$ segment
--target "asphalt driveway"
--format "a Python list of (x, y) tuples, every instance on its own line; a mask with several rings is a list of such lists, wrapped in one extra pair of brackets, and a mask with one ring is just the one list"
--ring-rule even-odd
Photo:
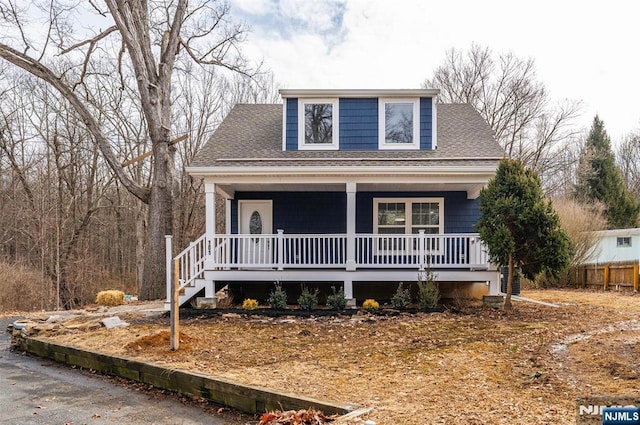
[(244, 424), (252, 419), (230, 412), (220, 415), (215, 413), (216, 409), (210, 406), (186, 405), (180, 402), (176, 396), (164, 394), (158, 391), (147, 391), (141, 386), (121, 384), (110, 378), (76, 370), (46, 360), (20, 354), (9, 350), (9, 333), (5, 332), (7, 326), (14, 319), (0, 319), (0, 424), (28, 425), (33, 424), (72, 425), (89, 424), (93, 425), (112, 424), (159, 424), (191, 425), (200, 424), (223, 425)]

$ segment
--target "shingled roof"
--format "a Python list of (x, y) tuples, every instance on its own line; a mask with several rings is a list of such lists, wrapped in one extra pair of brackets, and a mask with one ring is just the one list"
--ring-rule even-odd
[(462, 166), (466, 164), (481, 165), (496, 165), (499, 159), (504, 156), (504, 151), (496, 141), (492, 131), (480, 114), (470, 104), (438, 104), (437, 109), (437, 149), (428, 151), (419, 150), (391, 151), (348, 151), (340, 150), (318, 151), (282, 151), (283, 108), (281, 104), (237, 104), (220, 125), (211, 138), (191, 163), (188, 168), (272, 166), (294, 166), (307, 165), (311, 162), (317, 166), (334, 166), (339, 167), (357, 165), (361, 166), (372, 165), (396, 166), (417, 165)]

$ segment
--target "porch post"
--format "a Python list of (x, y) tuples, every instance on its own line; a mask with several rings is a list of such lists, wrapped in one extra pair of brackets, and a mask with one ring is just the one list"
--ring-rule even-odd
[[(209, 260), (212, 259), (216, 263), (220, 260), (214, 253), (216, 242), (216, 187), (214, 183), (205, 183), (205, 258)], [(205, 298), (215, 309), (216, 304), (215, 291), (215, 281), (205, 279)], [(195, 260), (191, 263), (195, 265)]]
[(212, 251), (215, 247), (213, 246), (216, 233), (216, 217), (215, 194), (215, 184), (211, 183), (205, 183), (205, 223), (206, 245), (206, 255), (210, 257), (213, 253)]
[(225, 199), (225, 232), (227, 235), (231, 234), (231, 199)]
[(355, 182), (346, 182), (347, 206), (347, 212), (346, 222), (347, 226), (346, 255), (346, 271), (356, 271), (356, 242), (355, 238), (356, 234), (356, 192), (357, 188)]

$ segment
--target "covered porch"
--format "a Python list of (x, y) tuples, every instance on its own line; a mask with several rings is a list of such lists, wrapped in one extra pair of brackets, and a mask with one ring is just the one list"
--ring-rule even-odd
[[(346, 298), (353, 298), (353, 283), (416, 281), (420, 273), (430, 269), (438, 282), (471, 282), (485, 285), (487, 294), (497, 294), (499, 289), (499, 274), (488, 258), (486, 250), (476, 233), (471, 231), (477, 217), (477, 197), (486, 179), (485, 175), (475, 176), (470, 172), (436, 178), (423, 171), (420, 177), (429, 181), (413, 181), (407, 184), (407, 176), (387, 176), (383, 183), (380, 178), (349, 176), (356, 181), (345, 181), (336, 177), (324, 177), (325, 181), (302, 183), (300, 176), (263, 176), (253, 179), (217, 175), (215, 181), (205, 177), (206, 232), (178, 256), (180, 285), (187, 288), (194, 285), (198, 291), (204, 289), (205, 297), (213, 297), (216, 290), (231, 282), (317, 282), (342, 282)], [(224, 201), (224, 226), (215, 225), (216, 202)], [(410, 211), (417, 204), (426, 212)]]

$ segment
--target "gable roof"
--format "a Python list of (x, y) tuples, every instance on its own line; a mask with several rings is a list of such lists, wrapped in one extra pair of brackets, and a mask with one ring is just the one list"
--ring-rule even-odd
[(463, 166), (467, 165), (488, 166), (496, 166), (504, 155), (504, 151), (497, 142), (490, 127), (477, 111), (470, 104), (437, 104), (437, 150), (371, 151), (337, 150), (315, 151), (283, 151), (282, 146), (283, 112), (283, 104), (237, 104), (219, 126), (210, 139), (190, 164), (186, 171), (194, 171), (212, 167), (280, 167), (309, 165), (331, 167), (366, 166), (390, 166), (397, 167), (422, 165), (445, 166)]

